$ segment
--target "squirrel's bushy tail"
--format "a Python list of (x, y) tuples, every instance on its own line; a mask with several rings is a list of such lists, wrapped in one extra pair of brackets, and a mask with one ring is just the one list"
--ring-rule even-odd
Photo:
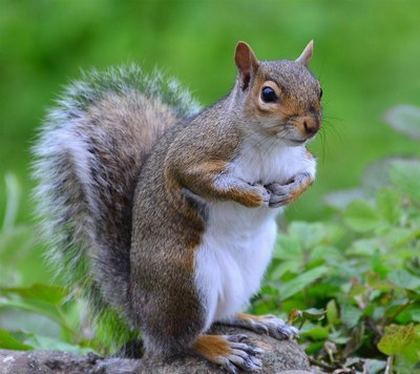
[(48, 115), (34, 148), (35, 161), (33, 167), (37, 184), (35, 195), (45, 234), (50, 244), (49, 259), (68, 284), (86, 295), (92, 307), (92, 316), (99, 322), (105, 322), (114, 336), (110, 339), (117, 345), (123, 343), (130, 329), (120, 317), (127, 308), (127, 291), (129, 283), (132, 201), (137, 178), (145, 158), (160, 135), (180, 118), (194, 114), (199, 108), (187, 91), (181, 89), (176, 81), (168, 80), (157, 72), (148, 76), (137, 66), (122, 68), (84, 74), (82, 80), (71, 84)]

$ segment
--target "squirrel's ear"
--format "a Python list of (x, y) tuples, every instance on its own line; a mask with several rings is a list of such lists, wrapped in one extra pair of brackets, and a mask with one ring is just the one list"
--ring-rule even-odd
[(314, 43), (312, 39), (307, 45), (301, 54), (296, 60), (296, 62), (303, 64), (305, 66), (307, 66), (311, 59), (313, 54), (313, 49)]
[(248, 87), (251, 77), (256, 71), (258, 67), (258, 62), (256, 57), (253, 51), (247, 43), (239, 41), (236, 47), (235, 54), (235, 62), (237, 67), (240, 74), (241, 86), (244, 91)]

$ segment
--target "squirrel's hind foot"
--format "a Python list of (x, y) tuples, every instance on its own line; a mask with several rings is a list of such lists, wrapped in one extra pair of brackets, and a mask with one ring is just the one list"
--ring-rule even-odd
[(248, 336), (241, 334), (236, 335), (201, 335), (196, 341), (193, 346), (195, 352), (212, 362), (222, 366), (228, 373), (234, 374), (238, 373), (239, 369), (252, 372), (259, 371), (262, 367), (262, 363), (258, 356), (262, 351), (260, 348), (253, 347), (245, 342)]

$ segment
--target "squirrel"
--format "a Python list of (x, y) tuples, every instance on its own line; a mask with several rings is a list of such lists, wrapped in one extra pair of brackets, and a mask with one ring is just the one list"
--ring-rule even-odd
[(83, 80), (71, 84), (47, 116), (34, 148), (34, 175), (37, 180), (36, 197), (46, 236), (50, 242), (49, 258), (68, 283), (88, 298), (94, 320), (110, 329), (112, 346), (127, 356), (141, 355), (140, 346), (135, 344), (141, 337), (146, 355), (167, 359), (180, 354), (197, 354), (235, 374), (239, 370), (251, 371), (261, 369), (260, 349), (249, 344), (245, 335), (216, 335), (206, 333), (214, 323), (243, 327), (281, 339), (297, 337), (298, 330), (275, 316), (255, 316), (241, 312), (258, 291), (273, 250), (277, 230), (275, 217), (285, 206), (294, 201), (314, 182), (317, 162), (304, 145), (321, 129), (321, 85), (307, 67), (313, 53), (312, 40), (296, 60), (259, 61), (250, 46), (244, 42), (238, 42), (234, 56), (238, 74), (233, 88), (228, 95), (202, 110), (189, 93), (174, 80), (169, 80), (159, 72), (149, 75), (137, 66), (83, 74)]

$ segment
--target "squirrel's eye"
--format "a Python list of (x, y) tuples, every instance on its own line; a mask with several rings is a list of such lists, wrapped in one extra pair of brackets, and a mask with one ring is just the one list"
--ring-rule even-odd
[(263, 88), (261, 93), (261, 97), (264, 102), (269, 103), (276, 102), (278, 98), (274, 90), (270, 87), (267, 86)]
[(320, 88), (319, 99), (321, 99), (323, 95), (323, 91), (322, 88)]

